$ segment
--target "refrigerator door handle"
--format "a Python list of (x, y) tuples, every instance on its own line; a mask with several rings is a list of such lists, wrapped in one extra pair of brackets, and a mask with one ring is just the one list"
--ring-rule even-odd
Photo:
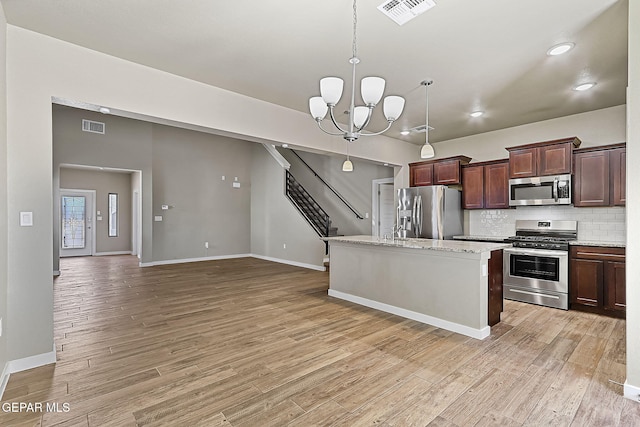
[(414, 199), (413, 221), (414, 227), (414, 234), (416, 238), (421, 237), (422, 231), (422, 218), (423, 220), (422, 211), (422, 199), (421, 195), (417, 195)]

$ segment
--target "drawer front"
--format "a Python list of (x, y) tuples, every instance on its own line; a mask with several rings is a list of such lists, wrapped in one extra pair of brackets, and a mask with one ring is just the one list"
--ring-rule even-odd
[(602, 260), (624, 262), (626, 253), (625, 248), (595, 247), (588, 246), (570, 246), (570, 254), (571, 258)]

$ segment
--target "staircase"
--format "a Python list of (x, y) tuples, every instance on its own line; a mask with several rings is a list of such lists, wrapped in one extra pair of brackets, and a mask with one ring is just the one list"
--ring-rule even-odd
[[(337, 227), (332, 227), (330, 217), (288, 170), (286, 172), (286, 195), (320, 237), (338, 236)], [(328, 243), (326, 245), (328, 251)]]

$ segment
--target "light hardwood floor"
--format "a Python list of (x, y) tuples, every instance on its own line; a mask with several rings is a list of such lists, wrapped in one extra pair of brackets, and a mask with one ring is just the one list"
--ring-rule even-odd
[(0, 425), (120, 426), (149, 425), (190, 426), (310, 426), (314, 425), (445, 426), (639, 426), (640, 404), (623, 398), (621, 384), (625, 379), (625, 321), (581, 312), (565, 311), (506, 301), (502, 320), (483, 342), (328, 297), (328, 274), (255, 259), (240, 259), (140, 268), (133, 256), (61, 259), (61, 276), (54, 281), (54, 329), (58, 363), (11, 375), (2, 402), (53, 402), (69, 404), (69, 412), (0, 413)]

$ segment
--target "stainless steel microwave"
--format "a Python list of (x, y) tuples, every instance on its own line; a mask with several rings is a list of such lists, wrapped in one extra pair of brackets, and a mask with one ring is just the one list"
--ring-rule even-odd
[(571, 204), (571, 174), (563, 175), (510, 179), (509, 182), (509, 206), (535, 205), (566, 205)]

